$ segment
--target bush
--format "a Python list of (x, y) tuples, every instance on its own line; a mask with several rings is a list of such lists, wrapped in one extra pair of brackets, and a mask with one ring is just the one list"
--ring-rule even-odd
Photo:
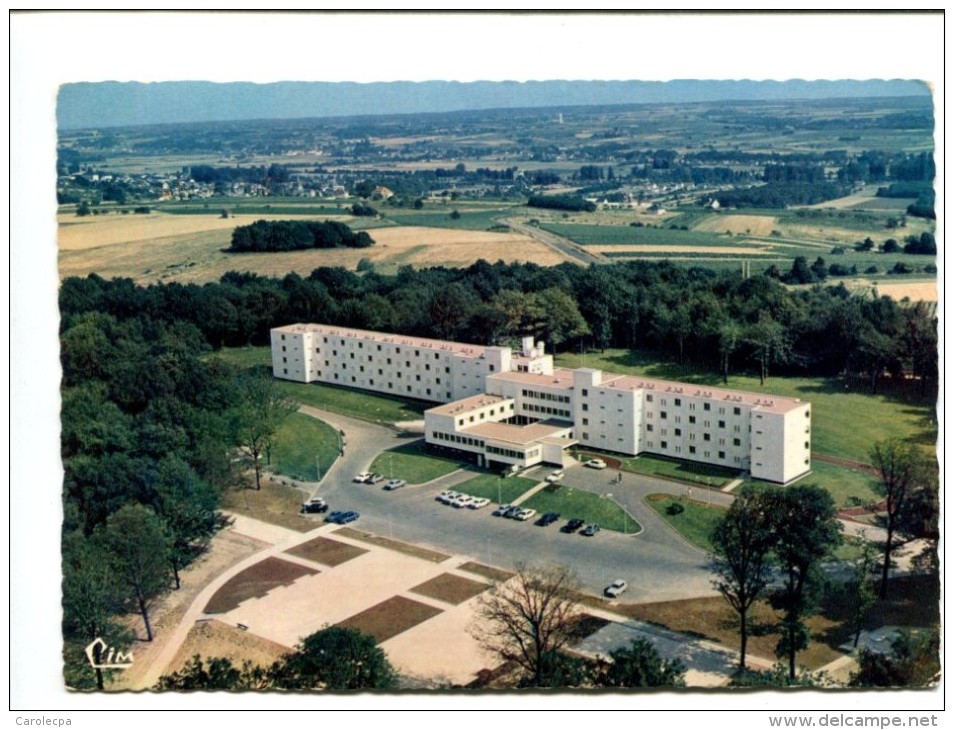
[(680, 503), (676, 502), (672, 502), (666, 509), (666, 514), (673, 516), (683, 513), (685, 510), (684, 506)]

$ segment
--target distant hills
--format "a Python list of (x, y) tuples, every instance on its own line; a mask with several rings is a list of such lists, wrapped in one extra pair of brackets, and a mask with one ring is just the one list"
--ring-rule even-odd
[(930, 96), (930, 90), (923, 81), (893, 80), (751, 81), (747, 80), (595, 81), (465, 82), (443, 81), (354, 83), (344, 82), (213, 83), (192, 81), (147, 83), (131, 82), (72, 83), (61, 86), (57, 102), (57, 121), (60, 129), (237, 120), (441, 112), (476, 109), (543, 107), (647, 103), (669, 103), (893, 96)]

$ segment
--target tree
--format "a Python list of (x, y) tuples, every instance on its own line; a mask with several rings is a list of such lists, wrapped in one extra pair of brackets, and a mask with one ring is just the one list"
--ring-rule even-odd
[(388, 689), (393, 688), (398, 678), (385, 653), (377, 645), (373, 637), (351, 628), (330, 627), (311, 634), (298, 645), (295, 652), (285, 655), (269, 669), (269, 681), (272, 686), (284, 689), (326, 689), (335, 690)]
[(876, 566), (876, 557), (875, 546), (867, 540), (863, 533), (859, 536), (863, 539), (862, 553), (856, 559), (853, 566), (854, 570), (854, 579), (852, 583), (854, 590), (853, 622), (855, 630), (854, 647), (857, 648), (865, 620), (875, 601), (875, 591), (870, 577)]
[(240, 668), (235, 667), (229, 658), (213, 657), (205, 660), (197, 653), (182, 669), (171, 674), (161, 676), (155, 687), (156, 690), (237, 690), (264, 689), (268, 687), (266, 671), (246, 660)]
[(754, 355), (760, 365), (760, 385), (764, 385), (770, 364), (775, 363), (785, 362), (789, 354), (789, 343), (784, 326), (778, 322), (769, 314), (764, 313), (759, 316), (758, 322), (748, 329), (746, 340), (754, 349)]
[[(127, 644), (131, 639), (130, 633), (115, 618), (123, 609), (122, 586), (100, 546), (76, 532), (65, 536), (63, 542), (63, 572), (62, 595), (64, 639), (68, 648), (74, 643), (84, 647), (98, 638), (111, 646)], [(67, 684), (76, 689), (86, 688), (90, 666), (83, 655), (76, 663), (68, 661), (64, 664)], [(104, 670), (97, 667), (93, 671), (97, 690), (104, 690)], [(95, 660), (99, 663), (100, 644), (96, 644), (93, 648)], [(82, 672), (76, 670), (77, 666), (82, 668)]]
[(634, 638), (628, 647), (620, 647), (610, 652), (611, 663), (598, 672), (594, 683), (601, 687), (663, 687), (684, 686), (685, 665), (677, 659), (669, 660), (663, 659), (653, 645), (643, 638)]
[(819, 582), (818, 569), (821, 563), (841, 541), (841, 525), (837, 520), (834, 500), (828, 492), (814, 485), (798, 485), (766, 492), (767, 506), (773, 522), (774, 541), (773, 550), (778, 560), (783, 582), (782, 589), (772, 596), (773, 607), (782, 610), (781, 637), (776, 648), (778, 658), (787, 657), (789, 661), (789, 676), (792, 681), (796, 678), (796, 653), (807, 647), (810, 636), (803, 619), (815, 609), (815, 591)]
[[(906, 533), (905, 527), (912, 528), (917, 516), (909, 511), (909, 502), (915, 493), (929, 486), (934, 464), (929, 462), (916, 446), (895, 438), (875, 443), (870, 452), (872, 463), (880, 475), (879, 491), (885, 498), (885, 510), (881, 521), (886, 531), (884, 547), (880, 593), (882, 599), (887, 597), (891, 553), (896, 549), (895, 538), (900, 527)], [(908, 520), (901, 520), (903, 514)]]
[(711, 540), (714, 553), (714, 585), (729, 605), (740, 615), (740, 670), (744, 670), (748, 635), (747, 611), (763, 596), (770, 577), (770, 555), (774, 542), (774, 536), (770, 506), (752, 487), (746, 486), (738, 495), (713, 532)]
[(453, 220), (458, 220), (462, 217), (461, 216), (460, 212), (456, 209), (454, 209), (450, 214), (450, 218)]
[(250, 374), (243, 378), (240, 389), (241, 402), (238, 411), (238, 440), (240, 447), (250, 459), (254, 468), (256, 489), (261, 490), (261, 460), (263, 456), (269, 456), (275, 434), (286, 417), (297, 411), (298, 407), (296, 403), (283, 395), (276, 381), (267, 374), (258, 372)]
[(906, 630), (899, 630), (893, 640), (890, 654), (864, 649), (859, 654), (859, 670), (851, 676), (849, 685), (855, 687), (924, 687), (936, 684), (940, 676), (940, 641), (939, 632), (935, 630), (916, 633)]
[(154, 599), (167, 591), (170, 586), (170, 538), (163, 522), (152, 510), (139, 504), (131, 504), (121, 508), (107, 519), (106, 523), (96, 530), (95, 537), (107, 557), (107, 563), (115, 573), (118, 580), (131, 592), (143, 619), (148, 641), (152, 641), (153, 633), (149, 618), (149, 608)]
[(576, 597), (579, 583), (575, 573), (567, 566), (530, 566), (522, 563), (517, 565), (517, 572), (510, 580), (497, 583), (478, 599), (477, 618), (469, 628), (470, 633), (486, 651), (502, 659), (516, 663), (526, 672), (528, 684), (543, 687), (547, 663), (550, 657), (568, 643), (578, 625), (581, 615), (581, 609)]

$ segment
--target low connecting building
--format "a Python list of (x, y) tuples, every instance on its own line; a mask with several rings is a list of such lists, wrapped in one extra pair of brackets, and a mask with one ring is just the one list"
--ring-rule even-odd
[(811, 437), (811, 406), (801, 400), (613, 373), (589, 368), (557, 368), (541, 344), (526, 336), (518, 353), (506, 347), (489, 347), (318, 324), (293, 324), (270, 331), (274, 377), (306, 383), (318, 382), (441, 403), (425, 412), (426, 442), (471, 454), (479, 465), (525, 467), (543, 463), (565, 465), (569, 448), (578, 445), (629, 455), (649, 453), (750, 472), (753, 477), (785, 485), (810, 471)]

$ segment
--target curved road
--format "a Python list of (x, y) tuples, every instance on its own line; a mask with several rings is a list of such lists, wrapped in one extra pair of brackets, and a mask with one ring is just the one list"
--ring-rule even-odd
[(519, 222), (514, 218), (497, 219), (497, 222), (506, 225), (515, 231), (526, 235), (537, 241), (550, 247), (562, 254), (583, 264), (605, 264), (610, 262), (604, 257), (590, 252), (568, 239), (530, 225)]

